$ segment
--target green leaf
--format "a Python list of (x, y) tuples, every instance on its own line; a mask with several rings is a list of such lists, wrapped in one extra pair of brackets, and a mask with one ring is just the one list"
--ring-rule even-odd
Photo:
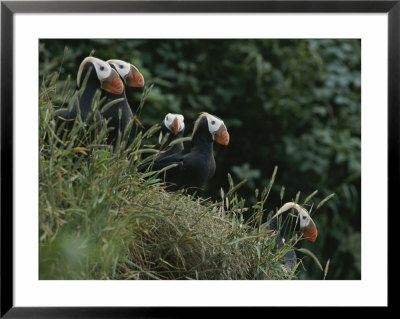
[(322, 266), (321, 264), (316, 256), (309, 250), (305, 248), (297, 248), (296, 250), (306, 254), (307, 255), (309, 255), (315, 262), (320, 269), (322, 272), (323, 270)]
[(332, 198), (335, 194), (336, 193), (333, 193), (331, 194), (321, 201), (318, 205), (316, 209), (316, 210), (326, 203), (328, 200)]
[(285, 190), (285, 187), (283, 186), (282, 185), (280, 193), (280, 198), (282, 202), (284, 194)]
[(101, 109), (101, 111), (102, 113), (106, 111), (114, 105), (123, 101), (124, 101), (124, 98), (118, 98), (118, 99), (110, 101), (110, 102), (104, 105)]
[(169, 146), (172, 146), (181, 142), (185, 142), (190, 141), (193, 139), (190, 137), (184, 137), (176, 139), (169, 144)]
[(304, 201), (303, 204), (305, 204), (314, 196), (318, 193), (318, 190), (316, 190), (308, 196)]
[(330, 263), (330, 259), (328, 259), (328, 260), (325, 267), (324, 274), (324, 279), (323, 277), (324, 281), (326, 279), (326, 275), (327, 275)]

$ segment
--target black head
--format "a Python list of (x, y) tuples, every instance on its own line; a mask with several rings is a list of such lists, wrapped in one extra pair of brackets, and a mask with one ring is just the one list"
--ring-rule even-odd
[[(80, 88), (84, 85), (86, 80), (91, 83), (96, 83), (98, 87), (110, 93), (115, 94), (122, 94), (124, 87), (123, 83), (120, 78), (117, 72), (111, 68), (109, 64), (97, 58), (91, 57), (86, 57), (82, 62), (79, 68), (77, 76), (77, 87)], [(90, 73), (88, 77), (88, 72)]]
[(281, 238), (288, 239), (293, 236), (295, 232), (299, 232), (303, 234), (303, 237), (313, 242), (316, 240), (318, 233), (314, 222), (311, 218), (307, 211), (299, 205), (292, 202), (290, 202), (283, 205), (278, 211), (265, 225), (272, 230), (278, 231)]
[(127, 86), (134, 87), (143, 87), (144, 85), (144, 78), (143, 76), (135, 66), (129, 63), (122, 60), (112, 59), (107, 61), (113, 69), (117, 71), (121, 78)]
[(205, 112), (200, 114), (199, 118), (196, 120), (193, 131), (192, 135), (192, 139), (196, 139), (199, 136), (203, 136), (210, 140), (214, 140), (218, 143), (222, 145), (229, 145), (229, 134), (225, 125), (223, 121), (217, 117)]
[(161, 126), (161, 130), (159, 138), (159, 142), (161, 145), (161, 142), (164, 136), (169, 135), (169, 139), (171, 140), (177, 138), (183, 137), (184, 130), (185, 128), (184, 119), (183, 115), (179, 114), (168, 113), (162, 122)]

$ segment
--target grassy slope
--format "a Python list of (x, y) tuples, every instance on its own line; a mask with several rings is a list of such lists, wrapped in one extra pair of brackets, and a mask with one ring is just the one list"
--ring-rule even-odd
[[(182, 192), (172, 193), (165, 192), (155, 173), (142, 174), (136, 173), (136, 167), (141, 163), (142, 141), (156, 131), (157, 126), (136, 134), (135, 138), (126, 148), (120, 147), (115, 151), (104, 142), (105, 130), (91, 139), (79, 120), (70, 134), (62, 135), (60, 131), (56, 133), (53, 118), (56, 108), (54, 104), (65, 107), (68, 94), (68, 85), (60, 92), (56, 92), (56, 75), (42, 84), (40, 95), (40, 168), (40, 220), (39, 224), (40, 266), (40, 279), (288, 279), (292, 275), (285, 272), (280, 259), (295, 243), (296, 239), (289, 241), (285, 247), (273, 251), (273, 239), (258, 231), (257, 221), (266, 211), (265, 206), (271, 185), (260, 194), (258, 202), (253, 207), (255, 213), (253, 223), (244, 223), (242, 216), (244, 201), (238, 198), (232, 180), (230, 190), (221, 193), (221, 202), (214, 202)], [(93, 106), (100, 104), (98, 97)]]

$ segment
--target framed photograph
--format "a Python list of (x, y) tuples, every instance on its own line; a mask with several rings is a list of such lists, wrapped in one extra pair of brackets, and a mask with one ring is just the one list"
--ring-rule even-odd
[(399, 182), (399, 145), (400, 1), (1, 1), (1, 317), (88, 318), (177, 317), (198, 307), (220, 311), (227, 307), (388, 306), (388, 220)]

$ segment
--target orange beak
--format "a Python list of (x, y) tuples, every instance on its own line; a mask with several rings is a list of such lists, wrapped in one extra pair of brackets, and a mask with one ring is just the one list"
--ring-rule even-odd
[(142, 74), (135, 68), (131, 65), (131, 68), (129, 72), (125, 77), (126, 84), (131, 87), (143, 87), (144, 85), (144, 78)]
[(227, 146), (229, 143), (229, 138), (230, 140), (229, 134), (226, 128), (227, 127), (225, 127), (221, 125), (220, 129), (214, 133), (214, 138), (216, 142), (222, 145)]
[(303, 237), (312, 242), (316, 242), (315, 241), (318, 235), (318, 233), (317, 229), (315, 225), (311, 225), (310, 227), (306, 229), (303, 233)]
[(112, 70), (111, 75), (107, 78), (101, 81), (101, 88), (110, 93), (118, 95), (122, 94), (124, 89), (124, 85), (118, 74), (115, 70)]
[(171, 124), (169, 128), (170, 128), (170, 130), (175, 134), (173, 135), (177, 135), (179, 132), (179, 121), (177, 117), (176, 117), (172, 124)]

